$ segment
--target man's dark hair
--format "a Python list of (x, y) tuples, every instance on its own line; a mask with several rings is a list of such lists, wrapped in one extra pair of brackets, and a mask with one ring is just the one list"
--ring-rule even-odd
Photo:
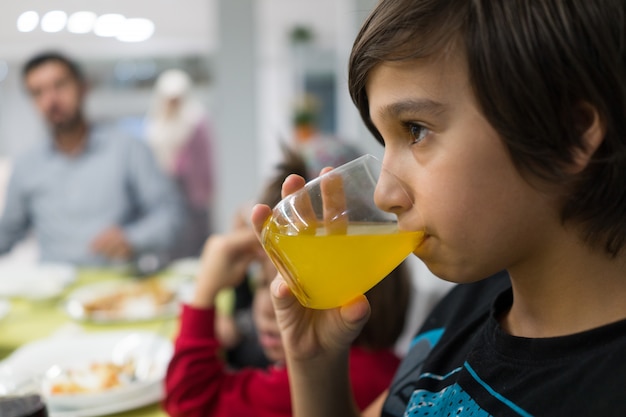
[(46, 51), (36, 55), (31, 58), (23, 65), (22, 74), (23, 79), (26, 78), (31, 71), (49, 62), (58, 62), (66, 66), (72, 75), (77, 81), (82, 82), (84, 81), (84, 75), (80, 67), (76, 62), (60, 52), (52, 51)]

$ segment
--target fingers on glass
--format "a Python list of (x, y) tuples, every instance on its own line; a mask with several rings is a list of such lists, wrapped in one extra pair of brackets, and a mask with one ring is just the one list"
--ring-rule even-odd
[(291, 219), (293, 223), (291, 226), (295, 228), (301, 234), (306, 234), (315, 235), (317, 227), (317, 221), (316, 216), (309, 194), (305, 192), (294, 194), (293, 199), (291, 202), (292, 206), (292, 210), (294, 215)]
[(346, 198), (344, 188), (343, 178), (339, 175), (329, 174), (321, 178), (320, 186), (323, 204), (323, 216), (326, 233), (330, 235), (343, 234), (347, 234), (348, 224), (348, 220)]

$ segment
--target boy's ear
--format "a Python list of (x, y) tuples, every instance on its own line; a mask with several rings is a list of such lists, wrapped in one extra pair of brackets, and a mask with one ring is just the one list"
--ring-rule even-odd
[(587, 102), (579, 102), (574, 109), (575, 121), (574, 119), (576, 129), (579, 133), (581, 140), (581, 146), (577, 146), (572, 149), (572, 158), (571, 173), (578, 173), (584, 170), (592, 156), (601, 144), (604, 139), (606, 131), (606, 126), (596, 108)]

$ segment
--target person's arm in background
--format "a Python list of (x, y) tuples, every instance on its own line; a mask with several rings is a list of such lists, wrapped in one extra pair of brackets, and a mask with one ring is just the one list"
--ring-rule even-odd
[(226, 235), (212, 235), (207, 242), (203, 251), (200, 270), (198, 274), (193, 298), (183, 309), (180, 332), (175, 343), (175, 351), (167, 371), (165, 383), (166, 394), (162, 407), (173, 417), (219, 417), (249, 415), (271, 417), (290, 415), (290, 403), (287, 372), (283, 371), (248, 369), (236, 372), (227, 372), (225, 363), (220, 354), (222, 348), (215, 334), (215, 311), (217, 294), (224, 289), (234, 287), (244, 279), (246, 270), (251, 261), (259, 256), (260, 247), (252, 230), (240, 230)]
[(159, 252), (171, 248), (182, 225), (183, 214), (180, 196), (172, 181), (159, 168), (151, 151), (144, 143), (138, 140), (131, 140), (127, 165), (131, 198), (135, 199), (139, 212), (138, 220), (123, 226), (123, 231), (134, 253), (141, 253), (155, 251)]
[(4, 200), (4, 207), (0, 221), (0, 254), (8, 253), (17, 242), (23, 238), (29, 229), (31, 224), (27, 202), (27, 198), (24, 193), (21, 183), (21, 178), (19, 164), (16, 164), (15, 170), (11, 175)]

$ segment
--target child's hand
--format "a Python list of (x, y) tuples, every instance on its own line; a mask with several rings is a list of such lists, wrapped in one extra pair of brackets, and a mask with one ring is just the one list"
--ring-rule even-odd
[[(339, 308), (327, 310), (315, 310), (302, 307), (293, 295), (282, 278), (278, 276), (272, 283), (271, 289), (275, 310), (287, 356), (292, 360), (305, 361), (312, 360), (318, 362), (329, 358), (333, 359), (347, 352), (353, 340), (357, 337), (369, 316), (369, 303), (364, 296), (358, 297), (348, 304)], [(252, 213), (252, 222), (259, 236), (265, 220), (271, 215), (271, 209), (264, 205), (256, 205)], [(282, 192), (284, 197), (300, 189), (304, 184), (303, 178), (292, 174), (284, 182)]]
[(224, 235), (213, 235), (207, 239), (202, 253), (200, 270), (197, 277), (195, 293), (191, 305), (201, 308), (213, 307), (217, 293), (222, 289), (236, 286), (244, 280), (247, 269), (251, 262), (260, 257), (265, 256), (253, 230), (249, 228), (243, 228)]
[(279, 275), (272, 283), (271, 287), (272, 299), (287, 355), (293, 360), (302, 361), (316, 361), (335, 358), (346, 352), (359, 334), (369, 317), (370, 308), (367, 299), (362, 295), (342, 307), (326, 310), (315, 310), (302, 307)]

